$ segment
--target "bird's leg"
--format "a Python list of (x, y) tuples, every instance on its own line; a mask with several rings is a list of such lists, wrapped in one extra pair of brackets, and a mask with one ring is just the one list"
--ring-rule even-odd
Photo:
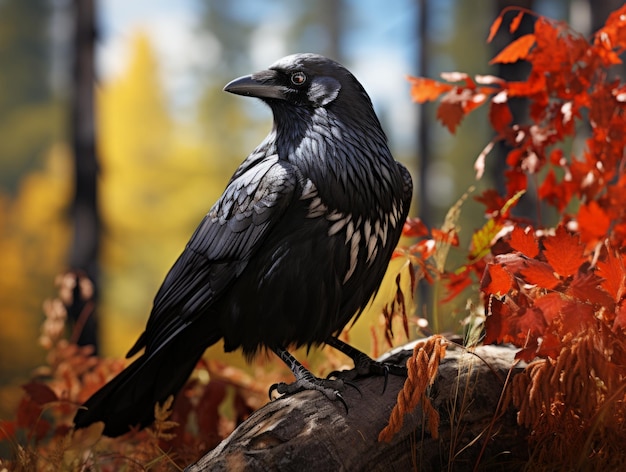
[(355, 368), (351, 370), (341, 372), (337, 371), (332, 372), (327, 376), (346, 381), (353, 380), (356, 378), (371, 375), (379, 375), (384, 376), (384, 380), (383, 393), (386, 389), (389, 374), (403, 376), (407, 376), (407, 370), (405, 366), (400, 366), (392, 364), (388, 364), (376, 361), (364, 353), (335, 337), (330, 337), (325, 343), (345, 354), (354, 361)]
[(308, 370), (294, 357), (286, 350), (280, 348), (272, 348), (276, 354), (289, 368), (293, 373), (296, 379), (295, 382), (289, 384), (282, 382), (273, 384), (269, 390), (270, 400), (274, 391), (282, 395), (287, 395), (306, 390), (314, 390), (319, 391), (332, 400), (340, 400), (348, 413), (348, 407), (341, 393), (345, 387), (344, 382), (340, 379), (321, 379), (316, 377)]

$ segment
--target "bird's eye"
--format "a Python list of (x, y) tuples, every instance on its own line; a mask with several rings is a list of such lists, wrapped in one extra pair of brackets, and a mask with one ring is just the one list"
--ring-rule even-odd
[(299, 86), (305, 83), (307, 78), (305, 74), (302, 72), (296, 72), (291, 75), (291, 81), (294, 85), (298, 85)]

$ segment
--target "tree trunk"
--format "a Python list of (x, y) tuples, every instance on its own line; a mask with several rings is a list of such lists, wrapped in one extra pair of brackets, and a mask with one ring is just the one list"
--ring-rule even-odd
[[(317, 392), (307, 391), (273, 401), (257, 411), (217, 447), (188, 468), (187, 472), (233, 470), (323, 471), (360, 470), (376, 471), (511, 470), (521, 469), (527, 457), (526, 432), (516, 424), (516, 414), (511, 405), (502, 412), (499, 406), (504, 384), (523, 369), (515, 365), (513, 348), (500, 346), (481, 346), (472, 353), (454, 344), (447, 351), (428, 396), (440, 416), (439, 439), (431, 438), (420, 408), (406, 416), (401, 431), (388, 443), (378, 441), (378, 435), (387, 424), (398, 394), (405, 381), (405, 377), (389, 376), (387, 388), (383, 394), (384, 379), (379, 377), (364, 378), (356, 382), (360, 391), (347, 387), (344, 395), (349, 411), (339, 401), (333, 402)], [(412, 346), (392, 355), (393, 363), (404, 363), (412, 353)]]
[[(97, 322), (91, 301), (97, 300), (99, 272), (98, 263), (100, 228), (97, 193), (98, 164), (96, 146), (95, 101), (94, 97), (95, 75), (94, 51), (96, 31), (95, 21), (96, 9), (94, 0), (74, 0), (73, 4), (75, 25), (74, 41), (73, 88), (71, 122), (72, 142), (75, 167), (75, 186), (72, 212), (74, 231), (69, 258), (69, 265), (76, 274), (76, 288), (72, 305), (68, 307), (68, 313), (76, 332), (76, 343), (80, 345), (93, 345), (97, 349), (98, 342)], [(79, 293), (79, 280), (80, 276), (85, 276), (92, 282), (94, 290), (89, 304)]]

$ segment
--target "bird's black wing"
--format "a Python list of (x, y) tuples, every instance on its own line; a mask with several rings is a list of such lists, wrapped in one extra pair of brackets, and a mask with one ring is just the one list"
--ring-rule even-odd
[[(243, 173), (236, 173), (221, 197), (201, 222), (181, 255), (167, 275), (155, 298), (153, 308), (145, 330), (128, 354), (132, 356), (144, 346), (149, 353), (165, 345), (187, 325), (208, 310), (211, 305), (241, 273), (270, 230), (281, 218), (286, 208), (291, 204), (298, 179), (293, 167), (272, 155), (247, 168)], [(205, 333), (209, 338), (213, 333)]]

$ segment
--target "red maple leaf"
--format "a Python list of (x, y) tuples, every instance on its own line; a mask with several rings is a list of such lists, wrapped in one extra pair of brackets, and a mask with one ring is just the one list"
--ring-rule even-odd
[(529, 338), (535, 338), (543, 332), (547, 324), (541, 310), (533, 306), (520, 310), (520, 312), (517, 316), (513, 316), (512, 319), (511, 327), (517, 338), (519, 345), (526, 342)]
[(576, 273), (580, 267), (586, 260), (584, 253), (584, 246), (581, 244), (578, 236), (570, 234), (562, 225), (558, 227), (554, 236), (548, 236), (543, 242), (545, 249), (543, 253), (547, 261), (557, 273), (563, 277), (568, 277)]
[(538, 189), (538, 194), (541, 199), (552, 205), (561, 213), (569, 203), (571, 199), (578, 187), (578, 184), (570, 180), (558, 182), (554, 170), (550, 168), (543, 182)]
[(543, 334), (538, 341), (539, 341), (539, 345), (536, 351), (534, 356), (528, 356), (531, 358), (527, 360), (530, 360), (536, 356), (549, 357), (555, 359), (557, 358), (562, 349), (562, 342), (559, 336), (553, 333), (549, 332)]
[(489, 297), (487, 306), (488, 308), (488, 315), (485, 321), (485, 344), (508, 342), (512, 342), (515, 340), (510, 333), (510, 328), (509, 324), (511, 317), (511, 312), (509, 306), (508, 306), (496, 297)]
[(47, 385), (41, 382), (32, 381), (22, 386), (32, 400), (38, 405), (42, 406), (48, 403), (53, 402), (58, 400), (57, 394)]
[(513, 116), (508, 103), (508, 96), (506, 91), (501, 91), (491, 99), (489, 109), (489, 120), (495, 131), (499, 134), (504, 134), (513, 120)]
[(488, 264), (481, 280), (481, 289), (484, 293), (499, 296), (507, 294), (513, 285), (513, 278), (509, 272), (505, 268), (498, 264)]
[(528, 178), (525, 172), (518, 169), (513, 169), (505, 171), (506, 185), (507, 195), (512, 196), (521, 191), (525, 191), (528, 187)]
[(548, 264), (544, 262), (533, 259), (528, 261), (527, 265), (521, 270), (521, 274), (526, 282), (533, 285), (550, 290), (556, 288), (561, 281), (555, 274), (553, 268)]
[(428, 229), (421, 219), (416, 217), (411, 217), (406, 220), (403, 227), (402, 235), (406, 237), (420, 237), (427, 236), (429, 233)]
[(623, 51), (626, 47), (626, 4), (619, 9), (610, 14), (603, 28), (596, 32), (594, 36), (594, 53), (603, 60), (606, 65), (620, 64), (621, 60), (614, 50)]
[(529, 228), (525, 230), (518, 226), (516, 226), (511, 233), (509, 243), (512, 248), (530, 258), (535, 258), (539, 253), (539, 248), (538, 243), (531, 229)]
[(534, 300), (534, 306), (542, 311), (544, 317), (547, 323), (550, 323), (560, 315), (562, 309), (566, 302), (566, 298), (559, 292), (550, 292), (539, 297)]
[(583, 242), (593, 244), (606, 237), (610, 227), (611, 221), (609, 217), (604, 210), (595, 200), (591, 200), (589, 203), (581, 205), (578, 212), (578, 218), (580, 237)]
[(570, 301), (563, 306), (561, 311), (562, 315), (562, 326), (564, 333), (579, 333), (591, 328), (595, 323), (595, 312), (592, 305), (574, 301)]
[(499, 194), (497, 190), (493, 189), (486, 189), (479, 195), (474, 197), (475, 200), (482, 203), (486, 206), (485, 212), (488, 214), (492, 214), (496, 212), (499, 212), (506, 202), (506, 199)]
[(437, 109), (436, 116), (448, 129), (451, 133), (455, 133), (457, 127), (463, 119), (465, 115), (462, 104), (459, 102), (449, 101), (442, 100), (442, 101)]
[(601, 285), (606, 292), (611, 295), (614, 301), (618, 302), (621, 298), (624, 291), (624, 286), (626, 278), (626, 271), (623, 258), (618, 256), (614, 250), (609, 249), (605, 257), (597, 262), (598, 274), (603, 279)]
[(576, 274), (566, 290), (566, 294), (583, 302), (588, 302), (611, 310), (613, 305), (613, 300), (609, 293), (604, 290), (601, 286), (602, 278), (590, 270), (589, 272), (579, 272)]

